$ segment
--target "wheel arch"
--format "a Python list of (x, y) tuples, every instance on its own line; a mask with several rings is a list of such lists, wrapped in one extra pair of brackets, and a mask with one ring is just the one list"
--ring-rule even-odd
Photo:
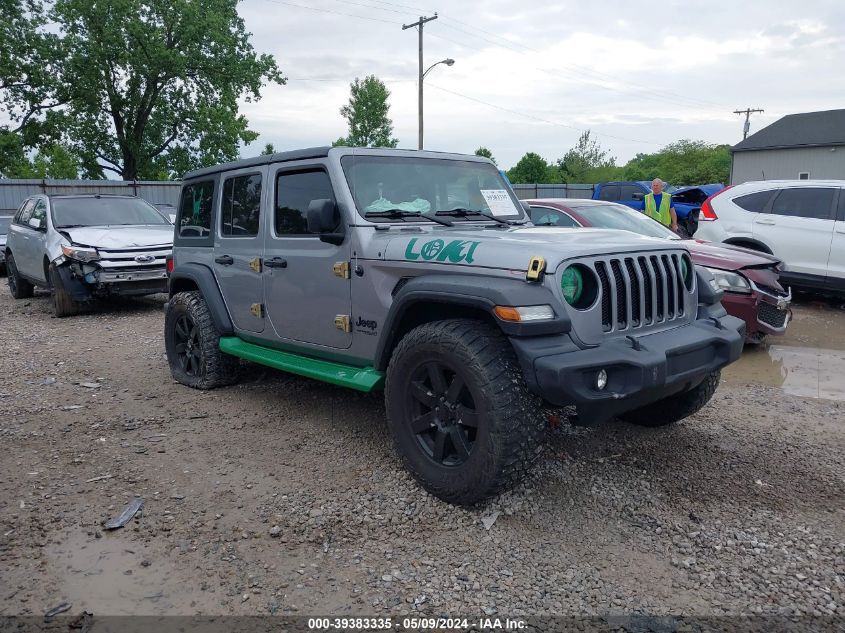
[(756, 239), (747, 237), (737, 237), (735, 238), (729, 238), (723, 241), (726, 244), (748, 248), (752, 250), (760, 251), (770, 255), (773, 254), (772, 250), (764, 243)]
[(216, 329), (221, 336), (234, 335), (234, 327), (219, 287), (210, 268), (204, 265), (196, 263), (188, 263), (176, 267), (171, 273), (168, 282), (168, 289), (169, 297), (173, 297), (177, 293), (181, 292), (196, 291), (200, 292), (207, 305)]
[[(565, 313), (555, 307), (558, 303), (550, 291), (541, 284), (519, 280), (465, 275), (432, 275), (417, 277), (401, 282), (385, 322), (374, 360), (376, 370), (385, 371), (396, 346), (405, 335), (416, 327), (428, 322), (456, 318), (473, 318), (493, 325), (509, 336), (524, 336), (563, 333), (570, 330), (571, 324)], [(550, 304), (557, 313), (555, 318), (547, 321), (528, 323), (511, 323), (502, 321), (493, 315), (493, 308), (498, 305), (515, 306), (539, 305)]]

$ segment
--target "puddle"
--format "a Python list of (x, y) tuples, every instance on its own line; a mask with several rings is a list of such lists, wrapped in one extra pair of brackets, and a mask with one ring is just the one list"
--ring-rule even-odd
[(739, 361), (722, 371), (725, 383), (739, 385), (749, 385), (754, 384), (778, 387), (790, 395), (845, 401), (845, 350), (835, 350), (820, 348), (772, 345), (761, 348), (747, 347)]
[[(133, 542), (118, 533), (105, 533), (99, 540), (77, 531), (48, 549), (49, 559), (60, 581), (63, 601), (72, 602), (75, 612), (87, 611), (102, 615), (155, 615), (165, 612), (190, 614), (196, 612), (196, 606), (189, 606), (194, 597), (185, 589), (188, 585), (171, 576), (173, 567), (151, 552), (141, 543)], [(148, 566), (141, 565), (146, 559), (154, 562)]]

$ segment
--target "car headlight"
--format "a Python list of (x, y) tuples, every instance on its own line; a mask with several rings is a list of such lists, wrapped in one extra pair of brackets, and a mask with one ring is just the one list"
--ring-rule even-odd
[(582, 272), (575, 266), (569, 266), (563, 273), (561, 279), (561, 288), (565, 299), (571, 305), (575, 305), (581, 297), (584, 285)]
[(85, 262), (95, 261), (101, 259), (96, 249), (92, 248), (75, 247), (62, 245), (62, 251), (65, 257), (78, 261)]
[(706, 267), (713, 275), (718, 288), (724, 291), (730, 292), (743, 293), (747, 294), (751, 292), (750, 284), (747, 279), (740, 274), (724, 270)]

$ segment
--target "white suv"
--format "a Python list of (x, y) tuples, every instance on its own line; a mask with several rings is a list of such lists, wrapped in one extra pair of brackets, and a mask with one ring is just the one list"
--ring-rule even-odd
[(748, 182), (727, 188), (707, 199), (702, 205), (696, 238), (742, 246), (772, 254), (784, 261), (781, 281), (791, 285), (813, 289), (845, 292), (845, 180), (783, 180)]

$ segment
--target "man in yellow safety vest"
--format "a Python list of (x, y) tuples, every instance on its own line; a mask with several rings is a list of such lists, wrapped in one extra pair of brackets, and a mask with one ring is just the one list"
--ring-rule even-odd
[(664, 183), (658, 177), (652, 181), (651, 186), (652, 192), (647, 194), (644, 198), (644, 213), (677, 233), (678, 229), (678, 225), (676, 212), (671, 202), (671, 195), (663, 192)]

